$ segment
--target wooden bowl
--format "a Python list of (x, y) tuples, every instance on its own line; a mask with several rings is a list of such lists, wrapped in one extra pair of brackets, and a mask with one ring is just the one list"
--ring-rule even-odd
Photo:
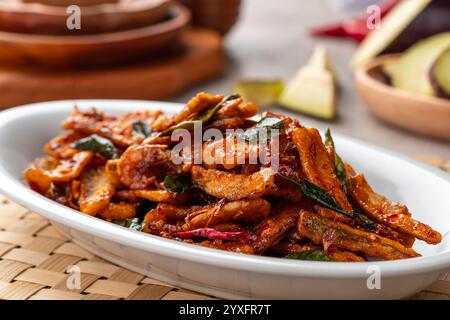
[(120, 1), (121, 0), (8, 0), (11, 1), (20, 1), (24, 3), (37, 3), (49, 5), (54, 6), (62, 6), (66, 7), (72, 5), (85, 6), (89, 6), (107, 3), (116, 3)]
[[(39, 3), (25, 3), (24, 0), (4, 0), (0, 2), (0, 30), (19, 33), (38, 34), (65, 34), (69, 35), (90, 34), (123, 30), (142, 27), (162, 21), (167, 15), (169, 9), (174, 1), (172, 0), (116, 0), (118, 3), (110, 3), (112, 0), (102, 0), (96, 4), (84, 7), (81, 7), (81, 13), (80, 17), (81, 29), (69, 29), (67, 26), (67, 19), (71, 15), (67, 13), (67, 7), (63, 6), (55, 6)], [(90, 3), (85, 0), (77, 3)]]
[(399, 58), (399, 55), (384, 55), (377, 58), (371, 63), (356, 70), (355, 75), (356, 86), (369, 111), (377, 117), (389, 123), (405, 129), (436, 138), (450, 140), (450, 100), (411, 93), (406, 91), (394, 88), (387, 84), (386, 78), (381, 69), (382, 65), (389, 61), (392, 61)]
[(174, 5), (170, 10), (168, 18), (160, 23), (141, 28), (124, 31), (91, 35), (70, 36), (54, 35), (34, 35), (4, 32), (0, 32), (0, 64), (6, 65), (27, 65), (65, 68), (69, 67), (98, 66), (122, 63), (139, 60), (156, 54), (169, 47), (177, 44), (179, 37), (190, 21), (190, 13), (186, 8), (180, 5)]
[(237, 21), (240, 10), (240, 0), (182, 0), (180, 1), (191, 10), (193, 23), (195, 25), (215, 30), (222, 34), (228, 33)]

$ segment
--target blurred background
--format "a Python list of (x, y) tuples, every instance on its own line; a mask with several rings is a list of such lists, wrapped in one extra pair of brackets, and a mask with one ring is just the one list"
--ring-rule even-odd
[[(367, 0), (183, 0), (178, 2), (161, 0), (0, 0), (0, 107), (5, 108), (27, 103), (57, 99), (109, 98), (150, 99), (185, 102), (198, 92), (227, 93), (238, 90), (245, 96), (262, 103), (263, 108), (297, 117), (303, 124), (344, 134), (414, 157), (425, 156), (427, 161), (445, 164), (450, 157), (450, 57), (449, 23), (450, 1), (408, 0), (371, 1)], [(382, 54), (397, 52), (389, 57)]]

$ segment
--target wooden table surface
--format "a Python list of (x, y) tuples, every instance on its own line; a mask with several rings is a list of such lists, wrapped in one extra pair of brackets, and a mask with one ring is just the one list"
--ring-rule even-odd
[(304, 124), (322, 129), (329, 127), (335, 132), (344, 134), (414, 157), (426, 154), (450, 159), (450, 143), (431, 139), (413, 134), (380, 122), (369, 114), (356, 91), (351, 70), (348, 66), (350, 59), (356, 48), (356, 44), (348, 40), (324, 39), (316, 39), (309, 37), (307, 33), (308, 27), (339, 20), (344, 14), (329, 7), (326, 0), (279, 0), (275, 1), (243, 0), (241, 20), (227, 37), (225, 42), (228, 58), (225, 74), (216, 80), (191, 89), (172, 100), (179, 102), (185, 101), (200, 90), (218, 93), (230, 91), (234, 82), (240, 79), (279, 79), (288, 80), (298, 68), (307, 62), (315, 45), (320, 42), (325, 44), (329, 50), (332, 62), (337, 72), (342, 89), (338, 104), (338, 118), (332, 122), (326, 122), (302, 115), (297, 115)]

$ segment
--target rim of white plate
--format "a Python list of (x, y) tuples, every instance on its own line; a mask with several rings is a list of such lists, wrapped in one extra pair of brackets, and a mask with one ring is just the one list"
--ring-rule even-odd
[[(380, 268), (384, 277), (415, 274), (444, 270), (450, 267), (450, 252), (445, 252), (433, 255), (408, 259), (391, 261), (376, 261), (355, 263), (302, 261), (277, 258), (256, 256), (234, 253), (187, 244), (168, 239), (131, 230), (113, 224), (81, 213), (50, 200), (31, 190), (16, 177), (11, 176), (0, 164), (0, 191), (6, 196), (15, 202), (49, 219), (73, 229), (92, 234), (111, 241), (168, 257), (225, 268), (255, 272), (294, 276), (307, 276), (321, 278), (339, 277), (344, 278), (360, 278), (367, 277), (367, 267), (376, 265)], [(68, 113), (76, 103), (81, 109), (93, 106), (119, 112), (124, 112), (133, 108), (142, 109), (153, 109), (164, 108), (166, 112), (177, 112), (183, 104), (167, 102), (136, 100), (91, 99), (81, 100), (62, 100), (29, 104), (17, 107), (0, 112), (0, 135), (3, 126), (24, 116), (29, 117), (36, 114), (60, 111), (66, 107)], [(450, 178), (437, 169), (392, 151), (341, 135), (335, 135), (341, 139), (347, 140), (360, 147), (374, 149), (413, 164), (450, 183)]]

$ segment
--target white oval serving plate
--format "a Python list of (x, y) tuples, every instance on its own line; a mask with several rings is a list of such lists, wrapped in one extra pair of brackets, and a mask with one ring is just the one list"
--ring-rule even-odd
[[(183, 243), (130, 230), (80, 213), (51, 201), (29, 189), (22, 179), (22, 172), (34, 159), (42, 154), (42, 145), (59, 132), (60, 123), (71, 111), (75, 101), (54, 101), (11, 109), (0, 113), (0, 191), (17, 203), (46, 217), (67, 237), (79, 245), (97, 255), (124, 267), (173, 285), (224, 298), (323, 299), (395, 299), (408, 297), (432, 284), (444, 272), (450, 269), (450, 178), (438, 170), (388, 151), (342, 136), (336, 136), (336, 143), (340, 155), (366, 176), (376, 190), (394, 200), (407, 204), (416, 218), (432, 226), (443, 234), (443, 242), (435, 247), (417, 240), (414, 248), (424, 256), (405, 260), (357, 263), (315, 262), (253, 256), (226, 252)], [(169, 113), (179, 111), (180, 105), (171, 103), (119, 100), (80, 100), (75, 103), (82, 109), (94, 106), (101, 110), (117, 114), (140, 109), (161, 109)]]

